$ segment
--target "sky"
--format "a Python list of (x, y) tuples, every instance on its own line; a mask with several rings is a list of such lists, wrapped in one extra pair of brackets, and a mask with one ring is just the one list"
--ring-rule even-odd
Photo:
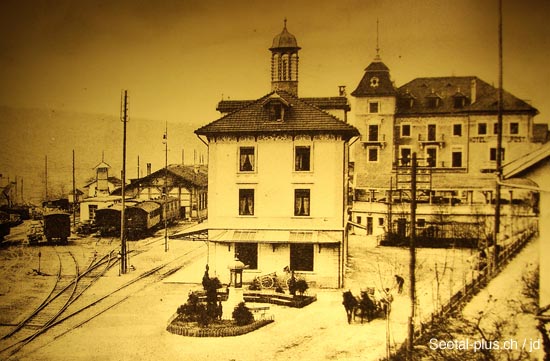
[[(236, 1), (188, 0), (3, 0), (0, 5), (0, 106), (42, 108), (119, 115), (121, 90), (127, 89), (130, 97), (129, 116), (189, 124), (193, 130), (221, 117), (215, 108), (220, 99), (258, 99), (270, 91), (270, 48), (273, 37), (281, 32), (286, 17), (288, 31), (295, 35), (300, 47), (299, 96), (336, 96), (340, 85), (347, 85), (348, 95), (356, 88), (366, 67), (376, 55), (378, 22), (378, 44), (383, 62), (390, 68), (391, 76), (398, 87), (417, 77), (446, 76), (476, 76), (498, 87), (498, 0), (396, 0), (390, 1), (372, 0)], [(536, 122), (548, 122), (550, 118), (550, 102), (547, 96), (550, 72), (546, 59), (550, 59), (550, 27), (546, 25), (550, 14), (550, 2), (539, 0), (503, 0), (504, 89), (529, 102), (540, 111)]]

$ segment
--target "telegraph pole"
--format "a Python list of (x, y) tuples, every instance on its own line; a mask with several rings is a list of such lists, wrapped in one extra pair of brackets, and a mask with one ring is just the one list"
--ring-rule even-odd
[(121, 113), (121, 120), (123, 123), (123, 153), (122, 170), (121, 174), (122, 178), (121, 195), (122, 199), (121, 222), (121, 273), (126, 275), (127, 271), (127, 251), (126, 246), (125, 203), (125, 185), (126, 179), (125, 175), (126, 171), (126, 131), (128, 119), (128, 111), (127, 94), (127, 90), (123, 90), (123, 99)]
[(164, 181), (164, 217), (165, 239), (165, 252), (169, 251), (168, 250), (168, 245), (167, 224), (167, 213), (168, 213), (166, 208), (167, 206), (168, 196), (167, 173), (167, 157), (168, 151), (167, 128), (167, 123), (166, 121), (165, 132), (163, 138), (163, 142), (165, 145), (165, 158)]
[(416, 192), (417, 160), (416, 152), (412, 152), (411, 177), (411, 199), (410, 210), (411, 216), (410, 225), (410, 262), (409, 266), (410, 286), (410, 293), (411, 309), (408, 326), (408, 359), (413, 360), (414, 334), (415, 302), (416, 302), (415, 289), (415, 277), (416, 255), (415, 245), (416, 211)]
[(45, 201), (48, 201), (48, 167), (47, 154), (45, 157)]
[(72, 153), (72, 176), (73, 196), (73, 228), (76, 232), (76, 209), (77, 201), (76, 196), (75, 175), (75, 152), (73, 148)]
[(500, 231), (501, 203), (501, 188), (500, 184), (502, 176), (502, 139), (503, 117), (503, 56), (502, 33), (502, 0), (499, 0), (499, 19), (498, 36), (499, 58), (499, 78), (498, 101), (497, 130), (496, 168), (497, 181), (496, 183), (495, 206), (494, 236), (493, 241), (493, 266), (491, 270), (492, 272), (496, 271), (498, 260), (497, 245)]

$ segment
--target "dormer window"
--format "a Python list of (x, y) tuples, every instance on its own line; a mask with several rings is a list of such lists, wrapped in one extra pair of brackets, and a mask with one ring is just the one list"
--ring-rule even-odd
[(441, 102), (441, 97), (438, 95), (432, 90), (432, 93), (426, 97), (427, 105), (427, 107), (432, 108), (436, 108), (440, 106)]
[(270, 109), (270, 120), (273, 121), (283, 121), (284, 109), (281, 103), (272, 103)]
[(268, 117), (269, 121), (276, 121), (280, 122), (284, 121), (285, 111), (291, 106), (287, 102), (276, 93), (275, 93), (267, 99), (264, 103), (264, 107), (268, 113)]
[(453, 95), (454, 107), (455, 108), (463, 108), (467, 103), (467, 99), (465, 95), (458, 89), (456, 93)]

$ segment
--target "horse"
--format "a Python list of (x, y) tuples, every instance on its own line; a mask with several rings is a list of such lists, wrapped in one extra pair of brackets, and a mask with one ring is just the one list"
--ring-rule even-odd
[(371, 299), (366, 291), (361, 291), (361, 298), (359, 299), (357, 307), (355, 311), (355, 315), (359, 314), (361, 318), (361, 322), (362, 324), (365, 317), (368, 323), (375, 318), (375, 314), (377, 310), (377, 307), (374, 301)]
[(375, 318), (381, 309), (377, 302), (369, 297), (368, 292), (364, 291), (361, 292), (361, 297), (355, 297), (350, 290), (343, 292), (343, 304), (346, 310), (347, 318), (349, 324), (357, 316), (361, 317), (361, 322), (363, 324), (365, 317), (368, 323)]
[(352, 317), (358, 304), (357, 300), (349, 290), (345, 292), (343, 292), (343, 300), (342, 304), (344, 305), (346, 311), (348, 324), (349, 323), (351, 323)]

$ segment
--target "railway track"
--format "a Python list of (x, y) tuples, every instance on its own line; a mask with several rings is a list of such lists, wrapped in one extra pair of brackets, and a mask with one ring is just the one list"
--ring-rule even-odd
[(51, 327), (57, 320), (61, 318), (70, 305), (74, 303), (89, 287), (111, 267), (115, 264), (117, 260), (113, 251), (105, 255), (98, 260), (94, 257), (87, 268), (81, 272), (77, 261), (72, 253), (64, 247), (62, 251), (55, 249), (59, 262), (59, 267), (56, 281), (54, 286), (42, 303), (13, 329), (0, 339), (0, 356), (5, 355), (11, 355), (18, 351), (21, 347), (30, 342)]
[[(145, 288), (167, 277), (193, 261), (200, 251), (204, 251), (204, 246), (194, 248), (171, 260), (156, 266), (140, 274), (136, 277), (119, 286), (115, 287), (102, 296), (96, 298), (84, 304), (78, 302), (78, 307), (71, 307), (70, 312), (66, 309), (75, 302), (95, 280), (99, 279), (108, 269), (117, 264), (118, 260), (116, 251), (112, 251), (98, 260), (92, 260), (90, 267), (81, 274), (75, 277), (75, 283), (70, 292), (72, 296), (56, 315), (53, 319), (36, 327), (24, 321), (22, 327), (11, 335), (6, 335), (0, 342), (0, 359), (8, 359), (16, 354), (25, 346), (40, 336), (51, 330), (50, 337), (50, 342), (68, 333), (118, 305)], [(66, 329), (51, 329), (62, 324)], [(31, 320), (30, 316), (27, 321)]]

